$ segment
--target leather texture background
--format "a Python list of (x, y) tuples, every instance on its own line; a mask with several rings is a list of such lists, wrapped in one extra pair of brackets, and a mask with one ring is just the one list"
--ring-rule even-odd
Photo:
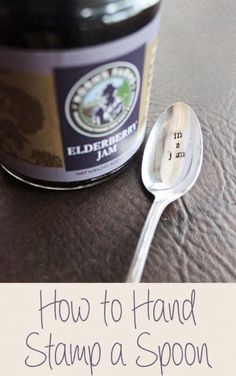
[[(180, 99), (191, 105), (200, 119), (204, 137), (204, 160), (201, 174), (194, 188), (183, 198), (170, 205), (163, 214), (153, 241), (143, 277), (142, 282), (236, 282), (236, 152), (236, 0), (200, 0), (196, 1), (182, 0), (164, 0), (162, 10), (162, 22), (148, 123), (149, 131), (159, 113), (172, 103)], [(122, 282), (125, 278), (146, 216), (153, 198), (143, 188), (140, 177), (141, 152), (135, 160), (122, 174), (103, 184), (86, 190), (66, 192), (52, 192), (31, 188), (0, 172), (0, 281), (75, 282)]]

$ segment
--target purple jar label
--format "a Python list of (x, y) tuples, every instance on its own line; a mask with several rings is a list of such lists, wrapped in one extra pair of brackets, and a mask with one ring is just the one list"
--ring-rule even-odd
[(136, 142), (136, 137), (138, 126), (140, 102), (140, 91), (141, 77), (143, 73), (144, 55), (144, 47), (142, 47), (127, 55), (123, 56), (121, 61), (116, 61), (100, 66), (92, 66), (64, 69), (60, 68), (55, 70), (55, 78), (61, 123), (65, 164), (67, 171), (72, 171), (78, 169), (92, 168), (114, 159), (129, 151)]
[[(31, 52), (7, 49), (0, 49), (0, 84), (3, 88), (4, 99), (1, 110), (5, 117), (2, 122), (1, 136), (3, 140), (1, 151), (1, 163), (15, 172), (33, 179), (52, 182), (80, 182), (93, 180), (117, 170), (131, 158), (139, 148), (144, 138), (149, 100), (154, 59), (156, 51), (159, 16), (147, 26), (130, 36), (102, 45), (75, 50), (51, 52), (35, 51)], [(31, 102), (30, 119), (26, 119), (28, 113), (24, 110)], [(19, 105), (13, 103), (17, 96)]]

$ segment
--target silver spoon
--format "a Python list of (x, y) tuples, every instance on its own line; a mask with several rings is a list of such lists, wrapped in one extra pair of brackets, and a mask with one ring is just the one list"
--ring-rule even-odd
[(182, 102), (177, 102), (161, 113), (152, 130), (148, 139), (144, 152), (142, 164), (142, 179), (146, 189), (154, 195), (154, 201), (148, 215), (141, 234), (127, 278), (125, 282), (139, 282), (141, 278), (154, 233), (163, 211), (169, 204), (183, 195), (193, 186), (197, 179), (201, 169), (203, 154), (203, 145), (201, 127), (198, 119), (194, 111), (186, 104)]

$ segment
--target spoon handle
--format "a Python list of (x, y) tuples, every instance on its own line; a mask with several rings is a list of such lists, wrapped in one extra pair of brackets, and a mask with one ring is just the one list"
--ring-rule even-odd
[(157, 226), (161, 216), (165, 208), (169, 203), (165, 200), (159, 201), (155, 199), (150, 209), (143, 228), (138, 242), (132, 262), (126, 280), (127, 283), (134, 283), (140, 282), (148, 254), (151, 243)]

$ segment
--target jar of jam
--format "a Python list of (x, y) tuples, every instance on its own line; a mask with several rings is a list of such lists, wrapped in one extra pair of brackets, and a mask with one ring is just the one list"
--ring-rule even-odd
[(9, 1), (0, 0), (0, 162), (4, 169), (19, 179), (34, 185), (47, 188), (62, 189), (79, 188), (97, 183), (111, 176), (125, 166), (134, 156), (143, 142), (146, 125), (154, 60), (156, 52), (160, 13), (160, 0), (43, 0), (39, 2), (33, 0)]

